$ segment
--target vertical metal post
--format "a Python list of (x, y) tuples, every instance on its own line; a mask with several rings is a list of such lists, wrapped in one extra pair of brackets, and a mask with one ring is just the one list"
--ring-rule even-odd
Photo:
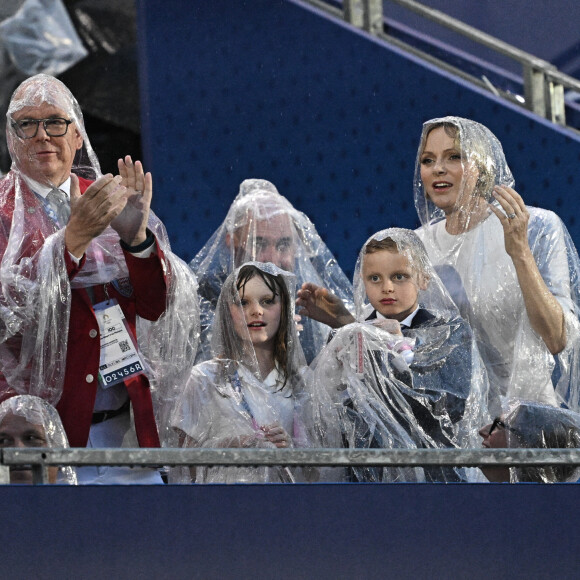
[(553, 81), (549, 81), (546, 87), (547, 95), (546, 97), (548, 118), (554, 123), (565, 126), (566, 124), (564, 88), (561, 84)]
[(546, 83), (544, 71), (536, 69), (529, 65), (524, 65), (524, 96), (527, 108), (537, 114), (545, 118), (547, 113), (545, 87)]
[(41, 464), (32, 464), (33, 482), (35, 484), (49, 484), (48, 470), (48, 466)]
[(9, 484), (10, 482), (10, 477), (9, 466), (5, 465), (0, 465), (0, 484)]
[(357, 27), (376, 35), (383, 31), (383, 9), (382, 0), (344, 0), (343, 7), (344, 20)]
[(344, 20), (355, 26), (359, 28), (363, 28), (364, 20), (364, 9), (363, 0), (344, 0), (343, 4), (343, 8)]
[(364, 0), (363, 29), (374, 35), (377, 35), (383, 32), (383, 5), (382, 0)]

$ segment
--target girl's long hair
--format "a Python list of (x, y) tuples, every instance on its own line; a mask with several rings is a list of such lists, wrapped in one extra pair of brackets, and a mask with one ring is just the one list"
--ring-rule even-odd
[(274, 338), (274, 347), (273, 354), (275, 363), (284, 377), (283, 387), (288, 380), (297, 370), (294, 366), (292, 353), (299, 347), (293, 321), (293, 312), (289, 290), (284, 275), (292, 275), (279, 269), (271, 264), (249, 263), (242, 266), (227, 278), (222, 289), (216, 314), (216, 327), (213, 332), (212, 345), (212, 350), (215, 357), (245, 364), (249, 368), (257, 372), (257, 362), (253, 345), (248, 334), (247, 339), (239, 336), (235, 330), (230, 309), (232, 305), (239, 305), (244, 293), (245, 287), (249, 280), (257, 276), (261, 278), (273, 295), (279, 297), (281, 306), (279, 327)]

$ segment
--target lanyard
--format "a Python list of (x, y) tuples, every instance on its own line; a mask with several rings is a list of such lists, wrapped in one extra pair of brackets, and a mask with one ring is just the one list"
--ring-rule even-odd
[[(242, 384), (237, 369), (231, 377), (231, 383), (237, 396), (238, 402), (244, 411), (249, 417), (255, 430), (259, 430), (260, 428), (254, 417), (252, 412), (242, 390)], [(295, 483), (295, 479), (291, 471), (288, 467), (283, 467), (280, 476), (284, 481), (286, 483)]]
[(255, 418), (247, 401), (243, 392), (241, 380), (237, 369), (231, 378), (231, 382), (235, 392), (237, 395), (237, 400), (240, 405), (245, 413), (251, 421), (254, 429), (258, 430), (259, 426), (255, 419)]

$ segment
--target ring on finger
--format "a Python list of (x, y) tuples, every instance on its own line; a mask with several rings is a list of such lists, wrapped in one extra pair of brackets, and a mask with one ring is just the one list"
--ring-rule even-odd
[(514, 213), (509, 213), (511, 214), (507, 214), (507, 218), (510, 219), (514, 219), (516, 216), (516, 214)]

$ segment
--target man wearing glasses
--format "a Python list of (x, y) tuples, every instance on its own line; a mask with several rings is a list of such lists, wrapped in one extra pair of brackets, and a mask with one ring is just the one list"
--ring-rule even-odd
[[(71, 446), (114, 447), (156, 447), (160, 445), (149, 379), (157, 360), (146, 360), (137, 343), (137, 320), (156, 321), (161, 317), (174, 330), (175, 326), (176, 300), (189, 295), (192, 315), (179, 321), (186, 334), (195, 326), (196, 300), (194, 279), (171, 252), (163, 224), (150, 212), (153, 178), (128, 156), (118, 161), (119, 175), (103, 175), (86, 133), (79, 105), (65, 85), (53, 77), (38, 74), (23, 82), (14, 92), (7, 115), (7, 140), (12, 162), (11, 170), (0, 182), (0, 394), (27, 393), (43, 397), (57, 406)], [(159, 475), (151, 470), (127, 470), (120, 468), (83, 468), (92, 472), (83, 482), (83, 469), (79, 470), (80, 483), (161, 483)], [(164, 325), (157, 326), (151, 340), (164, 340)], [(183, 348), (178, 336), (172, 339)]]
[[(498, 449), (514, 448), (555, 449), (562, 448), (575, 449), (580, 447), (580, 414), (562, 408), (529, 401), (512, 402), (512, 406), (508, 413), (494, 419), (492, 423), (479, 429), (483, 448)], [(490, 482), (538, 482), (551, 483), (569, 481), (577, 481), (580, 476), (580, 471), (576, 465), (555, 465), (522, 467), (482, 466), (481, 470)]]

